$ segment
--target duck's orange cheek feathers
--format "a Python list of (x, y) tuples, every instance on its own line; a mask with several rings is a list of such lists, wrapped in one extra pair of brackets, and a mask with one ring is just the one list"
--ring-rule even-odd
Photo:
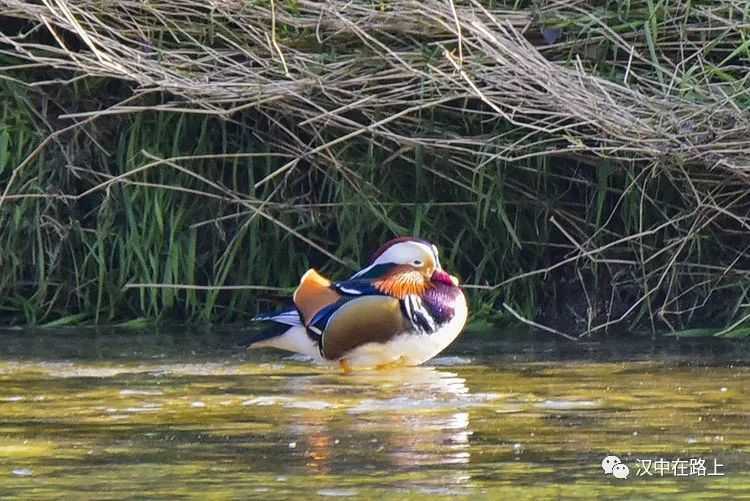
[(403, 299), (408, 295), (412, 294), (421, 296), (427, 288), (427, 284), (422, 274), (416, 271), (407, 272), (394, 274), (381, 280), (374, 282), (375, 287), (381, 292), (396, 298)]

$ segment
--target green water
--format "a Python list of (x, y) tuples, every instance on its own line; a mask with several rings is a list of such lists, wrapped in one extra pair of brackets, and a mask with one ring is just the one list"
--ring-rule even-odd
[[(237, 332), (159, 333), (85, 333), (69, 330), (51, 333), (7, 331), (0, 334), (0, 499), (273, 499), (330, 497), (420, 499), (462, 497), (467, 499), (628, 498), (750, 498), (749, 345), (725, 342), (613, 342), (582, 345), (489, 332), (466, 337), (426, 367), (345, 375), (312, 366), (282, 353), (241, 352), (233, 346)], [(708, 474), (715, 470), (724, 476), (675, 475), (673, 471), (643, 475), (638, 460), (681, 460), (704, 459)], [(619, 479), (603, 474), (600, 462), (611, 453), (631, 468), (629, 478)]]

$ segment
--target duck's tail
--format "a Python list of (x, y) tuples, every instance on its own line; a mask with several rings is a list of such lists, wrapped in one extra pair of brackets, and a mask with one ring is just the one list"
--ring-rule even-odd
[(270, 314), (257, 316), (252, 320), (268, 322), (268, 327), (244, 340), (241, 344), (249, 349), (270, 347), (303, 354), (317, 359), (321, 357), (318, 342), (309, 334), (303, 324), (299, 314), (296, 309), (289, 309)]

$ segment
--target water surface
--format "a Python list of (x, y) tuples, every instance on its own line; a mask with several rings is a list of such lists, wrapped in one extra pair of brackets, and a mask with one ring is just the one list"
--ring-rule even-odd
[[(477, 499), (530, 499), (591, 497), (703, 499), (750, 496), (750, 371), (747, 363), (750, 345), (741, 342), (624, 340), (582, 344), (496, 332), (468, 335), (426, 367), (342, 375), (279, 352), (242, 352), (233, 345), (242, 333), (227, 330), (198, 332), (0, 331), (0, 499), (109, 499), (366, 498), (431, 499), (450, 496)], [(604, 474), (600, 463), (606, 455), (616, 455), (630, 469), (627, 480)], [(700, 476), (700, 459), (707, 470)], [(651, 461), (650, 475), (642, 470)], [(661, 460), (661, 473), (652, 468)]]

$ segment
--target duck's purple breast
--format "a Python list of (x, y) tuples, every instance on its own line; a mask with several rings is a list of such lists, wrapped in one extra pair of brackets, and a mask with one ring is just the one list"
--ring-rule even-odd
[(438, 324), (442, 324), (452, 319), (455, 313), (455, 307), (456, 301), (462, 293), (459, 287), (438, 283), (427, 290), (422, 297), (422, 301), (429, 310), (435, 320)]

